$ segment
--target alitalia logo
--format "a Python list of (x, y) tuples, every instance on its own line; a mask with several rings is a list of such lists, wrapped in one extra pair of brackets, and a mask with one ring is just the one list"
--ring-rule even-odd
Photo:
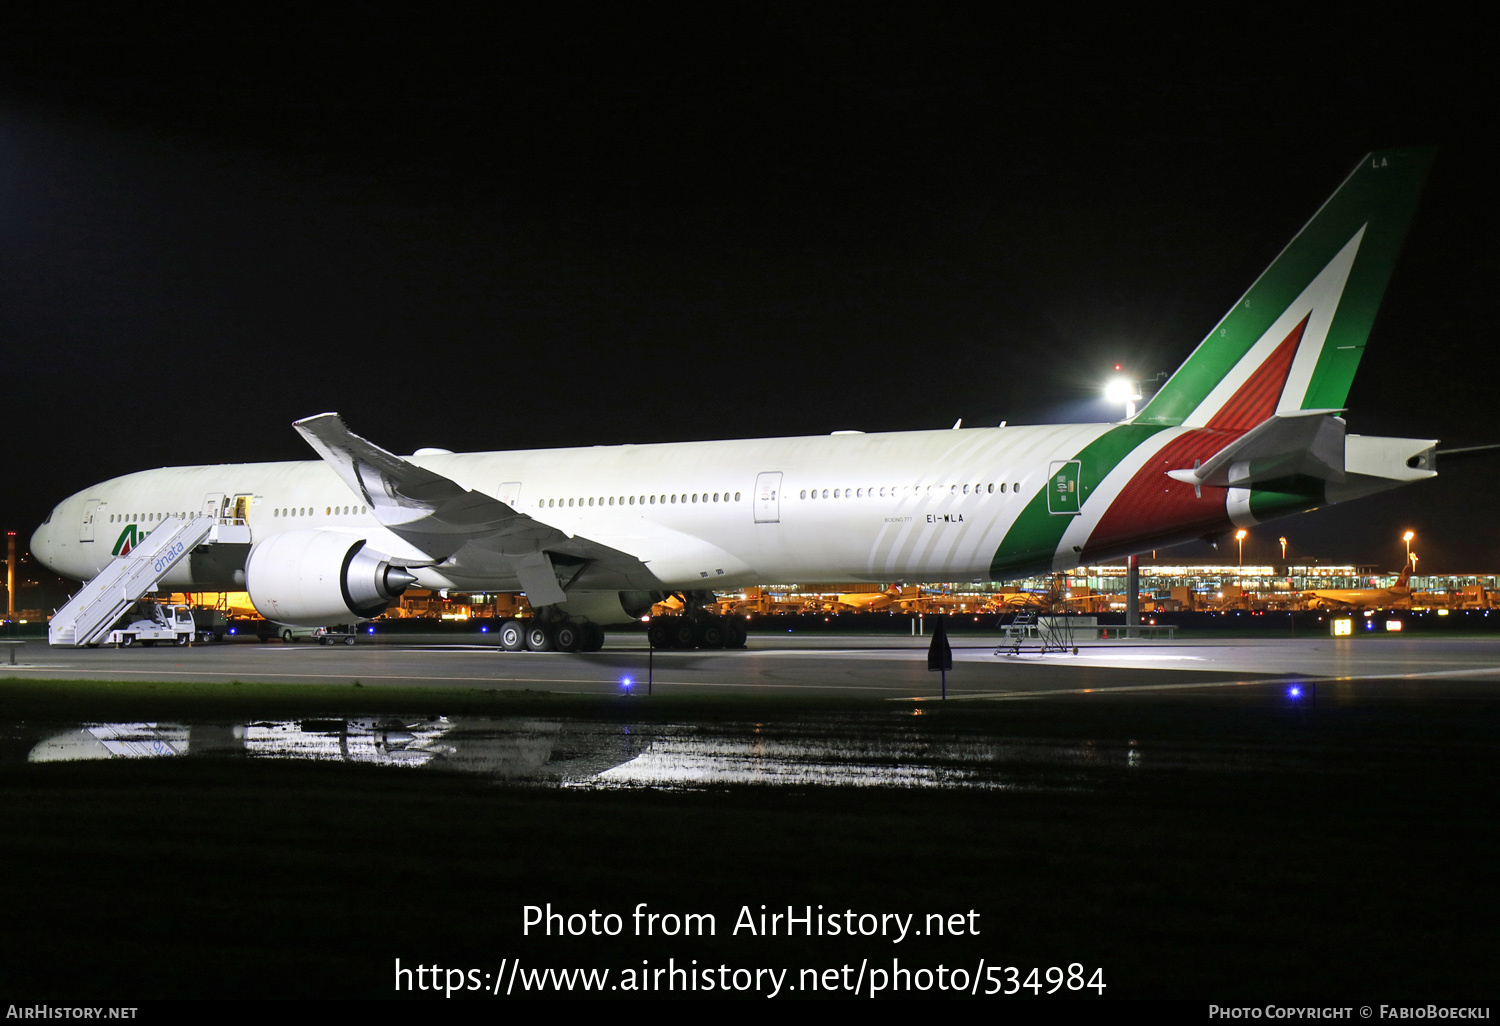
[(113, 556), (126, 556), (145, 539), (151, 532), (141, 532), (136, 524), (128, 524), (122, 531), (112, 551)]

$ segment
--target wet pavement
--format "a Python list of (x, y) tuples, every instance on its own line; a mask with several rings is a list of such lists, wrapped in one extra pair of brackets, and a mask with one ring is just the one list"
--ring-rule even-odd
[[(0, 669), (9, 676), (121, 680), (268, 681), (460, 688), (527, 689), (558, 693), (604, 694), (650, 687), (654, 693), (771, 693), (901, 699), (935, 697), (940, 676), (926, 670), (927, 639), (901, 636), (756, 635), (743, 651), (649, 652), (641, 635), (611, 635), (603, 651), (591, 654), (505, 653), (492, 644), (455, 643), (454, 636), (377, 636), (353, 647), (243, 642), (174, 648), (90, 649), (50, 648), (41, 640), (29, 642), (17, 652), (17, 666)], [(1246, 680), (1305, 676), (1351, 679), (1469, 679), (1500, 682), (1500, 637), (1379, 636), (1341, 639), (1327, 637), (1088, 643), (1073, 653), (996, 650), (1001, 639), (965, 636), (954, 643), (955, 669), (947, 675), (948, 697), (1022, 698), (1042, 694), (1132, 688), (1227, 687)]]

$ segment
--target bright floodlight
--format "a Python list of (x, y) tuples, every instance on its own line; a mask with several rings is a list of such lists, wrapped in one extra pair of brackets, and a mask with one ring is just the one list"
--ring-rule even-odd
[[(1126, 420), (1135, 418), (1136, 413), (1136, 401), (1142, 397), (1137, 383), (1123, 376), (1116, 376), (1107, 383), (1105, 389), (1105, 397), (1111, 403), (1125, 406)], [(1116, 371), (1120, 369), (1117, 364)]]
[(1111, 403), (1124, 404), (1140, 399), (1135, 383), (1124, 377), (1111, 378), (1105, 388), (1105, 396)]

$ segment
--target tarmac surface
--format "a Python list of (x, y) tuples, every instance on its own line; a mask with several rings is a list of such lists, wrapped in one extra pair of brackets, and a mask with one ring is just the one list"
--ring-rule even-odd
[[(0, 652), (0, 676), (133, 680), (245, 681), (518, 689), (560, 693), (606, 694), (649, 685), (656, 694), (776, 692), (906, 700), (937, 697), (941, 675), (926, 668), (928, 639), (900, 636), (752, 635), (747, 650), (650, 652), (642, 635), (616, 634), (595, 654), (513, 653), (452, 635), (375, 635), (352, 646), (275, 642), (231, 642), (183, 647), (65, 649), (35, 639), (15, 648), (15, 666)], [(1085, 642), (1076, 652), (1039, 652), (1034, 641), (1017, 656), (999, 648), (1002, 639), (966, 635), (953, 640), (954, 668), (946, 674), (947, 697), (1007, 701), (1053, 695), (1208, 690), (1309, 679), (1403, 681), (1432, 699), (1456, 689), (1470, 695), (1474, 684), (1500, 682), (1500, 637), (1400, 636), (1124, 641)]]

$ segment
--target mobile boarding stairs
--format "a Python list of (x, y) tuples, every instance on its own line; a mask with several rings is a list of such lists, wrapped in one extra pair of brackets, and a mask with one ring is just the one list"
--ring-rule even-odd
[(201, 545), (217, 543), (244, 543), (249, 541), (249, 529), (245, 525), (230, 523), (210, 514), (189, 518), (167, 517), (128, 553), (116, 558), (97, 576), (77, 592), (49, 621), (48, 636), (50, 645), (81, 647), (99, 644), (130, 607), (147, 592), (154, 591), (168, 572)]

